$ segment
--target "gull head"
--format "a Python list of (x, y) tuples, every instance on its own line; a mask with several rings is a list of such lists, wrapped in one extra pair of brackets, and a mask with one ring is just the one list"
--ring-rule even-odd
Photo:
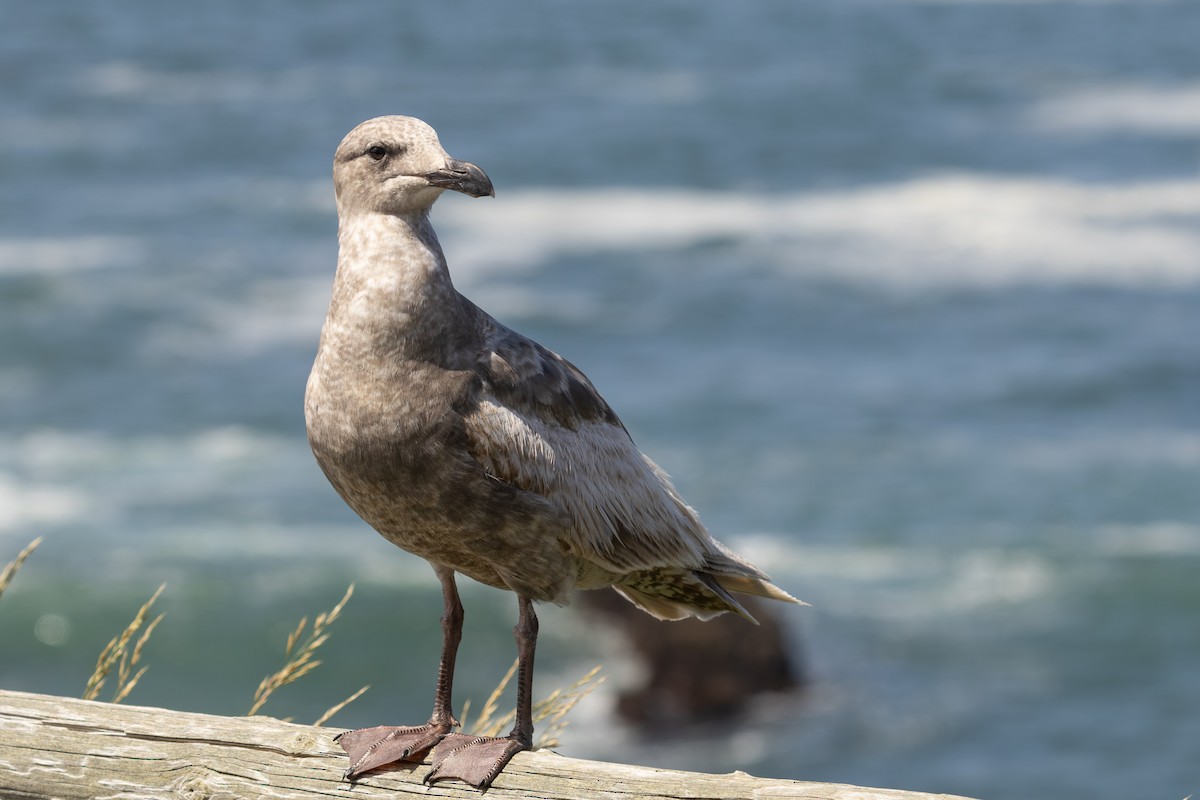
[(495, 196), (490, 179), (477, 165), (451, 158), (443, 149), (433, 128), (419, 119), (402, 116), (384, 116), (365, 121), (349, 132), (337, 148), (334, 159), (334, 179), (339, 215), (350, 213), (377, 213), (401, 215), (425, 212), (446, 188), (474, 197)]

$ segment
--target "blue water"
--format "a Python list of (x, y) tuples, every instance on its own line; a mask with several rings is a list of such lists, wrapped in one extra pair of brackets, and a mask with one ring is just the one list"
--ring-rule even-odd
[[(46, 540), (0, 601), (0, 687), (78, 695), (100, 649), (162, 581), (164, 621), (145, 652), (150, 669), (131, 700), (178, 708), (242, 714), (296, 619), (331, 607), (352, 580), (358, 587), (315, 674), (281, 692), (265, 712), (309, 720), (365, 682), (374, 688), (334, 721), (346, 726), (422, 719), (428, 710), (438, 632), (436, 584), (426, 565), (384, 543), (343, 507), (310, 460), (300, 402), (337, 255), (329, 171), (334, 146), (355, 123), (383, 112), (418, 115), (437, 127), (449, 152), (484, 166), (498, 189), (495, 201), (445, 196), (434, 213), (458, 286), (487, 310), (579, 363), (717, 533), (814, 606), (784, 611), (793, 644), (814, 679), (804, 696), (756, 709), (732, 735), (701, 729), (679, 739), (638, 739), (609, 718), (610, 688), (578, 711), (560, 749), (570, 755), (1001, 798), (1181, 798), (1200, 789), (1200, 3), (1183, 1), (849, 0), (573, 4), (201, 3), (182, 8), (132, 0), (105, 4), (3, 3), (0, 14), (0, 563), (38, 534)], [(470, 586), (460, 692), (480, 700), (511, 660), (512, 599)], [(614, 685), (629, 676), (617, 650), (567, 610), (545, 610), (538, 685), (546, 692), (604, 661)]]

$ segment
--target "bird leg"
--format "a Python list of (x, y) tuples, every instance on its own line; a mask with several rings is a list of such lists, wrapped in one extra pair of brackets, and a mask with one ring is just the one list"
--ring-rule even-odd
[(425, 779), (426, 784), (442, 780), (456, 779), (486, 790), (516, 753), (533, 748), (532, 687), (538, 623), (531, 600), (519, 595), (519, 620), (514, 630), (518, 651), (518, 674), (515, 725), (506, 737), (489, 737), (452, 734), (445, 737), (434, 750), (432, 769)]
[(441, 620), (443, 639), (432, 717), (425, 725), (407, 727), (379, 726), (349, 731), (338, 736), (336, 740), (348, 754), (351, 766), (345, 771), (345, 778), (350, 779), (379, 766), (417, 756), (433, 747), (459, 724), (452, 714), (452, 688), (457, 650), (461, 640), (464, 611), (457, 591), (453, 570), (434, 566), (442, 586), (444, 599), (444, 612)]

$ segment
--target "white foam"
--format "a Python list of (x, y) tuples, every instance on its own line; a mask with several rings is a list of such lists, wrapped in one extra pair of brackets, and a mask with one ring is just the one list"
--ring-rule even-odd
[(67, 432), (48, 429), (0, 439), (0, 530), (37, 523), (93, 529), (103, 527), (137, 509), (155, 505), (163, 506), (216, 497), (243, 485), (247, 471), (285, 472), (291, 463), (310, 464), (295, 457), (305, 451), (303, 438), (294, 441), (230, 426), (177, 436), (149, 436), (121, 438), (105, 434)]
[[(0, 552), (16, 550), (39, 532), (58, 542), (75, 541), (74, 549), (132, 576), (150, 564), (226, 563), (233, 559), (287, 562), (290, 576), (309, 568), (315, 575), (335, 562), (350, 564), (362, 580), (393, 584), (437, 583), (434, 575), (421, 560), (406, 558), (347, 511), (340, 521), (294, 524), (263, 517), (263, 503), (279, 503), (278, 485), (329, 493), (329, 503), (339, 503), (312, 458), (302, 432), (297, 436), (268, 434), (237, 426), (220, 426), (177, 435), (120, 436), (46, 429), (0, 438), (0, 544)], [(149, 530), (141, 520), (148, 518), (156, 520)]]
[(670, 104), (695, 103), (706, 95), (705, 78), (701, 75), (687, 70), (646, 70), (621, 67), (593, 65), (580, 66), (564, 79), (574, 90), (592, 97), (623, 103), (638, 101), (643, 103)]
[(254, 458), (276, 453), (288, 440), (236, 426), (222, 426), (174, 436), (160, 435), (121, 437), (99, 433), (66, 431), (49, 428), (34, 430), (21, 435), (0, 440), (0, 445), (6, 453), (0, 463), (15, 463), (40, 474), (71, 474), (78, 470), (106, 470), (116, 463), (157, 466), (160, 462), (181, 462), (189, 459), (197, 463), (226, 464), (234, 460)]
[(0, 472), (0, 532), (27, 535), (30, 539), (35, 535), (34, 531), (40, 526), (67, 522), (78, 518), (86, 511), (87, 499), (85, 494), (71, 487), (47, 483), (25, 481)]
[(112, 61), (91, 66), (78, 77), (79, 88), (84, 92), (104, 98), (135, 98), (141, 103), (193, 104), (237, 102), (250, 102), (267, 99), (277, 102), (283, 98), (295, 100), (318, 96), (323, 90), (346, 86), (353, 88), (354, 78), (365, 78), (364, 71), (349, 69), (335, 72), (309, 67), (271, 71), (193, 70), (156, 70), (137, 63), (125, 61)]
[[(1152, 466), (1166, 466), (1179, 469), (1200, 468), (1200, 433), (1183, 430), (1130, 429), (1090, 435), (1079, 438), (1057, 438), (1052, 441), (1032, 440), (1015, 442), (1003, 447), (988, 446), (992, 455), (1020, 468), (1050, 471), (1075, 471), (1095, 466), (1118, 465), (1124, 470), (1137, 470)], [(987, 456), (980, 447), (979, 459)]]
[[(755, 563), (768, 564), (774, 580), (827, 612), (894, 620), (922, 620), (969, 615), (985, 609), (1024, 603), (1041, 597), (1054, 589), (1055, 567), (1045, 558), (1029, 550), (986, 548), (940, 549), (879, 545), (808, 545), (764, 535), (736, 539), (733, 547)], [(807, 585), (822, 597), (806, 596), (802, 587)]]
[(1108, 84), (1051, 97), (1034, 105), (1028, 115), (1027, 122), (1037, 130), (1062, 133), (1126, 133), (1142, 135), (1200, 135), (1200, 83), (1169, 86), (1130, 84)]
[(1178, 521), (1164, 520), (1140, 524), (1126, 525), (1105, 525), (1096, 530), (1096, 545), (1101, 553), (1112, 556), (1157, 557), (1172, 556), (1200, 556), (1200, 525)]
[(43, 273), (68, 273), (132, 263), (141, 259), (144, 254), (143, 243), (136, 238), (121, 236), (87, 236), (79, 237), (0, 239), (0, 274)]
[(1039, 437), (1025, 438), (1010, 437), (1000, 440), (987, 437), (974, 437), (959, 433), (927, 436), (915, 443), (909, 457), (967, 464), (989, 464), (1017, 470), (1021, 472), (1078, 472), (1097, 467), (1118, 466), (1125, 472), (1157, 467), (1188, 470), (1200, 468), (1200, 433), (1180, 428), (1131, 427), (1075, 436), (1066, 434), (1048, 439)]
[(901, 0), (913, 4), (929, 4), (948, 5), (955, 4), (980, 6), (985, 5), (1032, 5), (1052, 3), (1056, 5), (1070, 4), (1089, 5), (1149, 4), (1166, 0)]
[[(448, 194), (433, 214), (457, 286), (500, 317), (556, 313), (573, 320), (601, 311), (594, 296), (567, 288), (530, 284), (529, 277), (560, 257), (603, 252), (651, 264), (647, 254), (684, 250), (719, 241), (725, 249), (720, 261), (729, 271), (768, 270), (783, 280), (832, 279), (891, 290), (989, 289), (1031, 285), (1170, 287), (1200, 285), (1200, 231), (1191, 221), (1200, 215), (1200, 179), (1092, 185), (1052, 179), (960, 173), (844, 190), (776, 195), (672, 189), (614, 188), (558, 190), (541, 188), (505, 191), (495, 200), (477, 201)], [(241, 295), (200, 298), (205, 337), (190, 329), (163, 331), (146, 346), (191, 353), (202, 342), (220, 351), (261, 352), (281, 344), (314, 342), (327, 306), (336, 251), (331, 237), (326, 250), (308, 248), (291, 256), (305, 261), (288, 279), (265, 278)], [(268, 186), (256, 200), (279, 210), (334, 212), (326, 181)], [(114, 258), (112, 246), (93, 250), (84, 242), (43, 254), (48, 264), (88, 264), (87, 258)]]
[(830, 277), (895, 288), (984, 288), (1020, 285), (1079, 284), (1130, 286), (1176, 286), (1200, 283), (1200, 233), (1189, 220), (1200, 211), (1200, 179), (1095, 185), (1038, 177), (950, 174), (855, 189), (779, 196), (674, 190), (620, 189), (552, 191), (531, 189), (507, 193), (485, 209), (478, 204), (445, 203), (435, 213), (454, 272), (475, 280), (488, 272), (532, 269), (559, 255), (607, 251), (687, 248), (718, 240), (736, 242), (743, 249), (728, 267), (743, 270), (755, 262), (791, 277)]
[(291, 279), (263, 279), (249, 286), (245, 292), (236, 296), (208, 295), (194, 299), (194, 309), (204, 329), (203, 336), (197, 336), (194, 327), (174, 327), (161, 331), (152, 339), (144, 343), (147, 350), (156, 353), (193, 355), (202, 350), (218, 355), (238, 354), (242, 356), (267, 352), (281, 345), (303, 343), (315, 348), (329, 302), (333, 275), (332, 251), (327, 275)]

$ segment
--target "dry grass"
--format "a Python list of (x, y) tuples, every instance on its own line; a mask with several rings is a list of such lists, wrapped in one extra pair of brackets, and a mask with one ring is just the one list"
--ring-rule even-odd
[[(329, 638), (328, 628), (339, 618), (355, 587), (351, 584), (343, 597), (330, 611), (318, 614), (309, 630), (307, 617), (302, 618), (288, 638), (285, 650), (285, 663), (281, 669), (265, 677), (260, 683), (255, 693), (252, 705), (246, 716), (256, 715), (276, 690), (294, 682), (310, 672), (322, 663), (315, 657), (318, 650)], [(322, 725), (339, 711), (362, 695), (370, 687), (364, 686), (345, 700), (327, 710), (314, 724)]]
[(356, 700), (370, 688), (369, 685), (364, 685), (346, 699), (326, 710), (312, 725), (318, 727), (322, 726), (330, 719), (348, 705)]
[[(115, 669), (116, 686), (110, 702), (119, 703), (126, 699), (149, 668), (141, 662), (144, 647), (165, 615), (160, 613), (147, 623), (151, 609), (166, 588), (163, 583), (137, 612), (130, 624), (103, 649), (83, 692), (83, 700), (95, 700)], [(307, 617), (301, 619), (286, 641), (284, 667), (262, 679), (256, 691), (247, 717), (258, 713), (275, 691), (298, 680), (321, 664), (315, 654), (329, 639), (329, 628), (340, 616), (355, 588), (352, 583), (342, 598), (332, 609), (316, 616), (310, 629)], [(603, 683), (598, 665), (571, 685), (554, 691), (533, 705), (534, 723), (546, 723), (536, 744), (538, 748), (559, 746), (559, 737), (566, 725), (565, 717), (579, 701)], [(519, 663), (515, 662), (485, 702), (478, 718), (468, 727), (469, 700), (463, 706), (462, 729), (476, 735), (497, 736), (514, 722), (515, 711), (497, 716), (499, 700), (516, 672)], [(0, 595), (8, 587), (23, 564), (42, 542), (41, 537), (35, 539), (0, 571)], [(326, 711), (312, 724), (320, 727), (369, 689), (364, 686)]]
[[(601, 667), (596, 666), (570, 686), (554, 690), (546, 697), (534, 703), (532, 709), (533, 720), (535, 724), (548, 721), (534, 745), (538, 748), (557, 747), (560, 743), (559, 737), (566, 726), (565, 716), (584, 698), (604, 682), (605, 678), (599, 675)], [(476, 736), (499, 736), (515, 722), (515, 710), (496, 717), (498, 701), (517, 670), (518, 662), (516, 660), (485, 702), (478, 719), (468, 726), (469, 700), (464, 705), (462, 716), (462, 730)]]
[[(143, 650), (153, 632), (163, 618), (162, 613), (146, 624), (151, 608), (166, 587), (163, 583), (139, 610), (130, 624), (102, 650), (92, 674), (87, 681), (83, 695), (84, 700), (95, 700), (111, 674), (116, 669), (116, 686), (110, 702), (120, 703), (127, 697), (148, 669), (145, 665), (140, 666)], [(15, 559), (0, 570), (0, 596), (10, 584), (25, 561), (43, 541), (39, 536), (22, 550)], [(133, 640), (140, 630), (142, 635)]]
[(35, 551), (42, 541), (42, 537), (37, 537), (19, 553), (15, 559), (4, 566), (0, 573), (0, 596), (4, 591), (10, 584), (26, 559)]
[(148, 669), (146, 665), (134, 672), (141, 659), (142, 650), (164, 615), (160, 614), (151, 621), (130, 649), (133, 638), (146, 623), (151, 607), (165, 589), (164, 583), (138, 611), (133, 620), (122, 633), (109, 642), (98, 658), (96, 667), (86, 685), (83, 696), (84, 700), (95, 700), (113, 669), (117, 669), (117, 685), (110, 702), (119, 703), (125, 699)]

